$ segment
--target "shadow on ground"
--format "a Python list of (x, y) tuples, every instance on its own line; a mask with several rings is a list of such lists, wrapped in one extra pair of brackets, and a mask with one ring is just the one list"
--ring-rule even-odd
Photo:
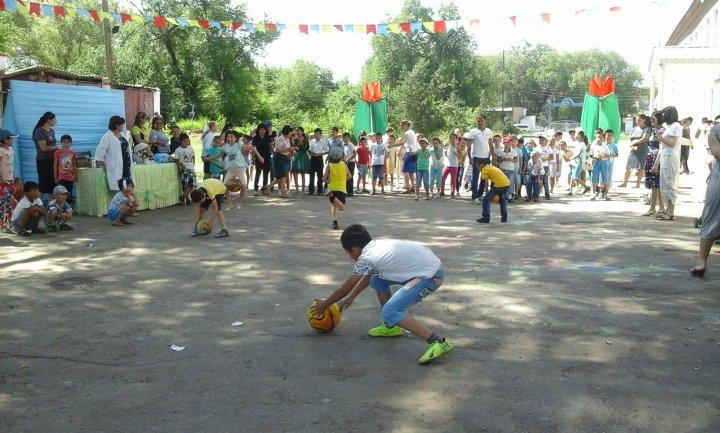
[[(244, 432), (629, 432), (712, 432), (720, 426), (720, 301), (717, 257), (705, 282), (688, 278), (698, 241), (688, 218), (670, 223), (637, 217), (643, 207), (636, 201), (592, 202), (582, 199), (511, 205), (509, 224), (499, 224), (496, 207), (492, 225), (477, 226), (480, 208), (465, 201), (415, 202), (403, 195), (353, 198), (342, 225), (362, 221), (374, 236), (424, 241), (441, 257), (447, 273), (446, 284), (413, 312), (456, 344), (456, 350), (433, 366), (421, 367), (415, 364), (425, 345), (413, 337), (373, 341), (365, 331), (379, 322), (377, 302), (370, 289), (357, 300), (334, 333), (320, 336), (308, 328), (304, 314), (311, 301), (336, 289), (353, 267), (339, 244), (339, 233), (328, 229), (328, 204), (325, 198), (250, 199), (241, 211), (230, 211), (231, 239), (190, 238), (190, 210), (181, 207), (142, 213), (135, 227), (111, 228), (104, 219), (80, 218), (72, 235), (0, 239), (2, 287), (0, 310), (0, 406), (3, 431)], [(181, 353), (169, 349), (172, 344), (187, 346)]]

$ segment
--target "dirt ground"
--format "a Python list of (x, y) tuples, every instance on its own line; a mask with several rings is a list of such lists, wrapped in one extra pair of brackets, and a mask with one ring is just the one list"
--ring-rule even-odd
[[(309, 328), (304, 318), (308, 304), (336, 289), (353, 267), (339, 244), (339, 232), (329, 230), (328, 201), (321, 197), (249, 198), (241, 211), (229, 211), (230, 239), (190, 238), (191, 211), (183, 206), (142, 213), (134, 227), (112, 228), (104, 218), (78, 218), (74, 233), (27, 238), (0, 237), (0, 429), (4, 432), (487, 432), (718, 432), (720, 425), (720, 264), (714, 253), (705, 281), (688, 278), (699, 239), (689, 216), (696, 216), (703, 176), (700, 169), (695, 176), (682, 177), (684, 205), (678, 222), (662, 222), (637, 216), (645, 210), (637, 190), (616, 188), (613, 202), (589, 202), (587, 197), (510, 205), (510, 223), (500, 224), (497, 206), (490, 226), (475, 224), (481, 208), (466, 201), (414, 201), (404, 195), (356, 196), (340, 223), (363, 222), (374, 236), (424, 241), (441, 258), (446, 272), (446, 285), (413, 309), (415, 315), (454, 343), (456, 350), (429, 367), (415, 364), (426, 345), (412, 336), (383, 340), (368, 338), (366, 331), (380, 322), (377, 300), (370, 289), (360, 296), (331, 335), (320, 335)], [(170, 350), (173, 344), (187, 347), (181, 352)]]

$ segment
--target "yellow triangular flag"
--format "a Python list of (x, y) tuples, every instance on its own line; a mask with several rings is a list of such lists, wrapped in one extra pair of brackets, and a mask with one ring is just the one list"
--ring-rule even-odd
[(223, 20), (225, 21), (220, 21), (220, 23), (224, 26), (229, 29), (232, 29), (233, 23), (232, 21), (227, 21)]
[(180, 25), (179, 24), (175, 18), (167, 17), (165, 17), (165, 19), (168, 23), (169, 24), (176, 26)]
[(354, 29), (356, 33), (366, 33), (366, 25), (356, 25), (358, 24), (354, 25)]
[(135, 23), (144, 23), (145, 21), (144, 17), (139, 15), (131, 15), (132, 21)]
[(422, 23), (424, 28), (428, 31), (434, 33), (434, 22), (432, 21), (428, 22), (424, 22)]
[(266, 27), (265, 23), (255, 23), (255, 28), (260, 32), (266, 32)]
[(395, 33), (400, 33), (400, 28), (398, 23), (389, 23), (388, 26), (390, 32)]
[(108, 12), (102, 11), (98, 11), (98, 15), (100, 19), (100, 21), (107, 19), (108, 22), (110, 22), (114, 21), (110, 13)]
[(324, 24), (325, 25), (321, 25), (321, 31), (324, 32), (330, 32), (333, 26)]
[(75, 8), (67, 7), (65, 9), (65, 15), (66, 19), (73, 19), (77, 17), (77, 12)]
[(191, 27), (200, 27), (198, 20), (190, 19), (188, 19), (188, 25)]
[(29, 13), (29, 2), (26, 1), (22, 3), (21, 2), (17, 2), (17, 11), (27, 13)]

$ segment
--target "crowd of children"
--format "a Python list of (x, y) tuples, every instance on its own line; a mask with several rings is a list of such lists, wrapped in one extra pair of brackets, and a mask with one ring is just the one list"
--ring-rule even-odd
[[(564, 173), (568, 187), (566, 195), (585, 195), (591, 192), (590, 200), (610, 200), (614, 160), (618, 155), (615, 131), (597, 129), (591, 142), (583, 131), (556, 132), (552, 137), (529, 138), (518, 135), (495, 135), (485, 125), (485, 116), (479, 115), (476, 127), (464, 133), (456, 128), (445, 140), (415, 132), (410, 121), (401, 121), (398, 133), (391, 127), (382, 132), (361, 133), (355, 146), (349, 133), (332, 128), (328, 137), (318, 127), (309, 138), (302, 128), (285, 125), (278, 135), (268, 120), (247, 134), (239, 133), (230, 122), (219, 131), (216, 122), (209, 122), (201, 137), (203, 173), (196, 173), (194, 152), (188, 135), (173, 125), (167, 147), (169, 160), (177, 163), (181, 182), (180, 205), (197, 204), (205, 211), (196, 211), (197, 222), (203, 219), (206, 211), (210, 210), (210, 218), (221, 223), (220, 238), (229, 235), (222, 211), (240, 207), (253, 176), (255, 195), (270, 195), (278, 185), (280, 197), (287, 198), (292, 194), (327, 195), (331, 203), (332, 228), (339, 228), (338, 215), (348, 207), (347, 198), (356, 194), (384, 194), (395, 191), (427, 200), (444, 198), (448, 187), (450, 200), (468, 192), (474, 203), (483, 207), (480, 223), (490, 222), (490, 202), (500, 202), (502, 223), (507, 221), (507, 204), (522, 198), (529, 202), (538, 202), (541, 196), (550, 201)], [(61, 146), (54, 151), (55, 190), (52, 199), (47, 198), (42, 212), (37, 208), (33, 182), (22, 184), (13, 174), (12, 132), (0, 131), (0, 173), (3, 179), (0, 191), (3, 228), (22, 234), (43, 232), (36, 222), (45, 219), (47, 228), (54, 231), (71, 229), (73, 184), (77, 179), (77, 160), (70, 135), (61, 136)], [(138, 203), (130, 181), (111, 201), (109, 218), (115, 226), (132, 224), (131, 217), (137, 214)], [(134, 144), (133, 155), (136, 163), (154, 160), (150, 145), (141, 141)], [(17, 222), (21, 211), (24, 217)]]

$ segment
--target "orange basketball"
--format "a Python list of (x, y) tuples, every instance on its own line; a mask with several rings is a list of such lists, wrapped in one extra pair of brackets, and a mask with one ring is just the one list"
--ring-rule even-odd
[(325, 333), (331, 332), (339, 324), (341, 315), (339, 310), (335, 304), (333, 304), (321, 314), (316, 314), (313, 308), (318, 301), (314, 301), (309, 308), (307, 314), (308, 321), (311, 327), (320, 332)]

